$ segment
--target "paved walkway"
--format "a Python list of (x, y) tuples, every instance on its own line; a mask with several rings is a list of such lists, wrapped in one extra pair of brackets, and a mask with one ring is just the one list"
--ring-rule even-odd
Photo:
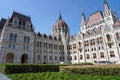
[(0, 80), (13, 80), (9, 78), (1, 73), (0, 74)]

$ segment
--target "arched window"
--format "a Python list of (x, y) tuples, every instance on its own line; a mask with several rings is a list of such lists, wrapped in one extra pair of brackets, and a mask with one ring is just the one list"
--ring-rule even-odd
[(116, 36), (117, 40), (119, 40), (119, 36), (120, 37), (118, 32), (117, 34), (116, 32)]
[(103, 52), (100, 52), (100, 57), (103, 58), (105, 57)]
[(74, 59), (75, 60), (77, 60), (77, 56), (75, 54)]
[(111, 38), (109, 34), (107, 34), (106, 37), (108, 41), (111, 41)]
[(100, 43), (104, 42), (103, 41), (101, 36), (100, 39)]
[(83, 59), (83, 55), (81, 53), (80, 57), (81, 61)]
[(81, 42), (77, 43), (79, 44), (79, 47), (81, 47)]
[(97, 58), (96, 53), (93, 53), (93, 58)]
[(86, 54), (86, 58), (89, 59), (90, 59), (90, 55), (88, 54)]
[(99, 38), (97, 38), (97, 42), (99, 45)]
[(114, 51), (110, 51), (110, 57), (115, 57)]

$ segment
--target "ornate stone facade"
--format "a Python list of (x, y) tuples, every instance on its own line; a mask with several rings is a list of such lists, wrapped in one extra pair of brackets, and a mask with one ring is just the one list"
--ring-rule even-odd
[(12, 16), (8, 19), (1, 19), (0, 24), (0, 63), (29, 63), (50, 64), (70, 63), (74, 64), (87, 62), (96, 63), (100, 61), (108, 61), (116, 63), (120, 63), (120, 22), (116, 12), (111, 10), (106, 0), (104, 2), (104, 11), (98, 11), (94, 13), (90, 16), (88, 20), (85, 17), (85, 15), (83, 11), (82, 14), (82, 20), (80, 25), (81, 30), (77, 35), (73, 36), (70, 37), (70, 33), (69, 28), (67, 24), (62, 18), (61, 14), (60, 14), (58, 19), (53, 26), (52, 33), (51, 35), (42, 34), (38, 32), (38, 33), (35, 32), (30, 17), (23, 15), (19, 13), (13, 12)]

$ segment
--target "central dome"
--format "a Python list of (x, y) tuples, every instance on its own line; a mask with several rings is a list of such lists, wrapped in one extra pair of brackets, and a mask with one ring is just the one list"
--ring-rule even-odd
[(67, 25), (65, 21), (63, 20), (62, 19), (61, 13), (59, 17), (59, 18), (54, 25), (54, 29), (56, 30), (61, 28), (66, 29), (67, 29), (68, 26)]
[(58, 20), (55, 22), (55, 23), (53, 27), (52, 35), (58, 37), (56, 38), (61, 39), (61, 37), (68, 37), (69, 33), (69, 28), (65, 21), (61, 19), (63, 18), (62, 17), (60, 13)]

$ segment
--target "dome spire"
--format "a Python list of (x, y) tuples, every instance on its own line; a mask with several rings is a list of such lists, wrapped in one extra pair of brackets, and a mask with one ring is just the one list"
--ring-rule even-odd
[(62, 20), (61, 12), (60, 10), (59, 19), (60, 20)]

